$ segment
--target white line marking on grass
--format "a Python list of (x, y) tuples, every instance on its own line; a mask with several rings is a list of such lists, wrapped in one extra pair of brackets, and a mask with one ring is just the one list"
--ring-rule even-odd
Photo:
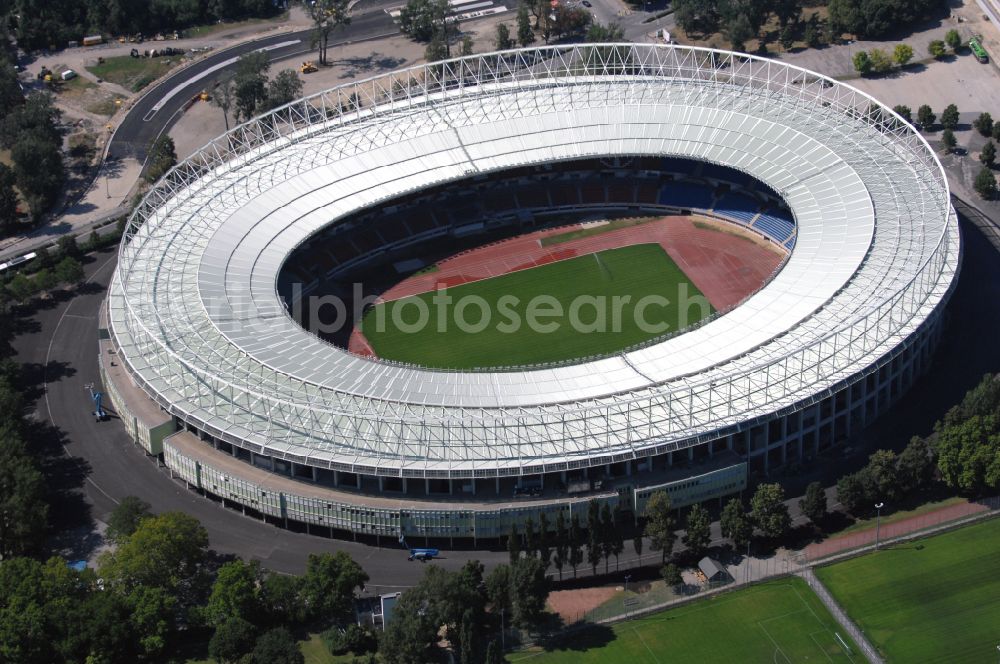
[[(792, 664), (791, 660), (783, 651), (780, 647), (776, 640), (772, 637), (766, 628), (761, 621), (757, 621), (757, 625), (763, 630), (765, 634), (768, 638), (774, 645), (776, 649), (776, 653), (774, 654), (780, 653), (785, 660), (788, 664)], [(774, 662), (777, 662), (776, 657)]]
[(819, 649), (821, 653), (825, 655), (829, 661), (833, 662), (833, 660), (828, 653), (826, 653), (825, 649), (819, 641), (815, 638), (815, 634), (820, 633), (825, 633), (825, 630), (818, 630), (809, 634), (809, 636), (816, 644)]
[(652, 651), (639, 632), (635, 627), (631, 627), (632, 631), (633, 631), (650, 654), (653, 658), (654, 662), (659, 664), (659, 660), (656, 656), (654, 652)]

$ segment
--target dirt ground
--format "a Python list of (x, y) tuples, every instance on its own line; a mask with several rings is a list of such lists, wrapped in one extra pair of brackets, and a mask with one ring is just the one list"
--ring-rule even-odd
[(570, 624), (580, 619), (585, 613), (594, 609), (610, 599), (618, 592), (620, 592), (620, 587), (608, 586), (606, 587), (588, 588), (559, 591), (554, 591), (549, 594), (548, 603), (549, 607), (562, 618), (564, 624)]

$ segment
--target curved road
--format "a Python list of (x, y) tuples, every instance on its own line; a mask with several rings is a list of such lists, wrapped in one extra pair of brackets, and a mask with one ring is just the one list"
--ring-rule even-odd
[[(281, 572), (298, 573), (304, 570), (308, 553), (345, 549), (366, 569), (379, 588), (412, 586), (422, 573), (424, 564), (406, 561), (406, 553), (388, 538), (383, 548), (287, 531), (223, 507), (174, 480), (131, 441), (122, 424), (116, 419), (101, 423), (95, 422), (86, 384), (99, 381), (96, 347), (99, 308), (115, 265), (116, 251), (109, 250), (93, 255), (94, 260), (85, 267), (89, 284), (77, 295), (49, 309), (39, 309), (28, 323), (36, 329), (13, 340), (19, 361), (44, 368), (45, 391), (35, 405), (35, 418), (49, 421), (64, 434), (66, 455), (86, 460), (86, 478), (81, 488), (95, 518), (103, 521), (121, 498), (133, 494), (151, 503), (156, 512), (181, 511), (197, 516), (208, 530), (212, 548), (221, 553), (231, 553), (260, 561), (267, 567)], [(438, 564), (455, 570), (468, 559), (478, 558), (488, 565), (507, 560), (506, 551), (446, 552)]]
[[(117, 129), (109, 146), (107, 157), (113, 160), (131, 156), (143, 162), (149, 144), (161, 133), (169, 128), (187, 101), (235, 66), (235, 59), (248, 52), (265, 49), (272, 62), (315, 53), (316, 49), (311, 45), (312, 29), (273, 35), (241, 43), (214, 53), (169, 76), (158, 83), (133, 106)], [(398, 34), (398, 29), (388, 14), (378, 9), (373, 9), (364, 13), (352, 16), (351, 24), (333, 30), (330, 40), (331, 46), (373, 39)]]

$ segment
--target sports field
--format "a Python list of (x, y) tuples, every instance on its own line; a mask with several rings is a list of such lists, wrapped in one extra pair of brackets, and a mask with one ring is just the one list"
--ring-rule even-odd
[[(637, 244), (565, 259), (449, 288), (445, 291), (427, 292), (377, 305), (365, 314), (360, 328), (378, 357), (432, 367), (464, 369), (532, 364), (573, 359), (613, 352), (695, 323), (713, 311), (710, 304), (659, 244)], [(447, 304), (440, 298), (444, 293), (451, 299)]]
[[(610, 628), (600, 627), (570, 636), (565, 643), (550, 650), (536, 649), (510, 655), (507, 660), (524, 664), (656, 664), (670, 662), (756, 662), (768, 664), (786, 664), (802, 662), (865, 662), (858, 648), (843, 632), (805, 582), (795, 576), (691, 603), (645, 618), (617, 624)], [(839, 634), (852, 652), (846, 651), (834, 634)]]
[(891, 662), (995, 662), (1000, 656), (997, 649), (1000, 644), (1000, 518), (923, 540), (902, 543), (868, 555), (816, 570), (817, 574), (844, 609)]

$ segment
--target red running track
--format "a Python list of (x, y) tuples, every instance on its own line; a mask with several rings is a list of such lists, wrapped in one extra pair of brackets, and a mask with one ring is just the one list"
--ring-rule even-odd
[[(541, 245), (542, 238), (561, 235), (585, 227), (578, 225), (538, 231), (472, 249), (441, 261), (434, 272), (412, 276), (384, 292), (380, 300), (390, 301), (493, 277), (557, 261), (620, 247), (644, 243), (658, 243), (678, 265), (718, 311), (733, 307), (762, 286), (787, 255), (787, 251), (734, 224), (704, 217), (686, 216), (670, 216), (643, 223), (546, 246)], [(373, 351), (359, 329), (354, 328), (348, 346), (350, 351), (363, 356), (374, 356)]]

